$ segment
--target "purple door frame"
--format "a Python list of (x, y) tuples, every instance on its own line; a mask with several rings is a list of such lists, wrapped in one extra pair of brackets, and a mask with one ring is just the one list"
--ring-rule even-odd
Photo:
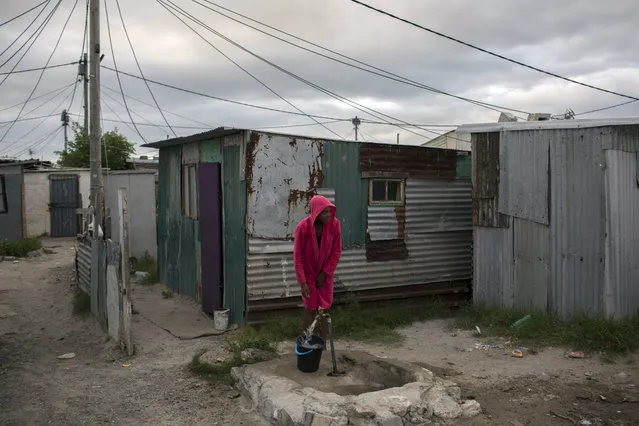
[(220, 163), (199, 163), (199, 215), (201, 250), (202, 286), (202, 311), (212, 314), (216, 309), (222, 308), (223, 302), (222, 261), (222, 217), (221, 168)]

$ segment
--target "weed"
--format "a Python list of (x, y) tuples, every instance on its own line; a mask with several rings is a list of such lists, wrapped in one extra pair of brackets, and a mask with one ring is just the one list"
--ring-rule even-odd
[(139, 259), (135, 259), (132, 264), (131, 271), (133, 273), (138, 272), (145, 272), (148, 274), (146, 278), (140, 281), (140, 284), (154, 284), (158, 282), (158, 268), (156, 260), (146, 252), (144, 256)]
[[(339, 338), (380, 343), (399, 343), (403, 337), (396, 329), (413, 323), (450, 316), (450, 309), (438, 301), (428, 303), (413, 307), (387, 307), (375, 309), (365, 309), (356, 303), (334, 308), (331, 312), (334, 331)], [(259, 331), (268, 335), (275, 341), (280, 341), (286, 339), (292, 339), (298, 336), (301, 331), (301, 315), (293, 316), (289, 315), (271, 319), (259, 327)]]
[(12, 241), (4, 240), (0, 240), (0, 256), (25, 257), (32, 251), (39, 250), (42, 246), (41, 240), (36, 238), (25, 238), (18, 240)]
[[(521, 343), (540, 347), (549, 346), (568, 346), (575, 350), (594, 351), (600, 351), (608, 353), (621, 353), (634, 351), (639, 349), (639, 314), (630, 318), (619, 320), (581, 316), (577, 316), (564, 320), (556, 316), (547, 314), (543, 312), (525, 312), (517, 310), (494, 308), (489, 308), (479, 305), (468, 305), (459, 310), (452, 324), (458, 328), (471, 329), (478, 325), (482, 330), (482, 335), (509, 336)], [(517, 330), (510, 329), (511, 324), (529, 313), (533, 317), (526, 325)]]
[(79, 290), (75, 294), (72, 301), (73, 309), (73, 314), (76, 315), (83, 316), (88, 315), (91, 311), (91, 299), (89, 295), (83, 291)]
[(224, 360), (213, 364), (206, 363), (201, 361), (201, 357), (207, 350), (202, 350), (196, 354), (188, 365), (189, 371), (205, 379), (218, 382), (231, 383), (231, 378), (230, 373), (232, 368), (240, 366), (251, 362), (245, 361), (242, 357), (242, 352), (248, 348), (259, 349), (274, 352), (276, 348), (273, 342), (265, 335), (259, 333), (253, 328), (247, 327), (238, 330), (234, 335), (227, 337), (225, 347), (230, 354), (230, 358)]
[(168, 299), (173, 297), (174, 295), (174, 293), (170, 290), (163, 290), (161, 293), (164, 299)]

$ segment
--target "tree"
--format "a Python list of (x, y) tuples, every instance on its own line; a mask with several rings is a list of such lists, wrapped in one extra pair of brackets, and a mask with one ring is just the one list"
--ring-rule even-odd
[[(102, 153), (102, 167), (114, 170), (124, 170), (132, 168), (127, 160), (135, 151), (134, 144), (128, 141), (124, 136), (120, 134), (117, 129), (110, 131), (104, 132), (101, 139)], [(67, 151), (56, 152), (59, 157), (58, 164), (63, 167), (86, 168), (90, 168), (90, 148), (88, 135), (76, 122), (73, 125), (74, 138), (68, 144)]]

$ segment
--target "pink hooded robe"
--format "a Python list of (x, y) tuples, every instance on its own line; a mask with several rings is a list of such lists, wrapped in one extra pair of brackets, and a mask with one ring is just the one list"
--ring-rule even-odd
[[(331, 307), (333, 298), (334, 272), (339, 262), (342, 250), (341, 228), (339, 220), (335, 218), (336, 208), (329, 200), (322, 196), (314, 196), (310, 203), (310, 216), (300, 221), (295, 230), (294, 251), (294, 262), (298, 283), (309, 285), (310, 298), (303, 298), (305, 308), (309, 310), (326, 309)], [(322, 231), (321, 246), (318, 245), (314, 224), (316, 219), (327, 206), (332, 208), (331, 218)], [(319, 289), (315, 286), (318, 275), (323, 271), (326, 276), (324, 287)]]

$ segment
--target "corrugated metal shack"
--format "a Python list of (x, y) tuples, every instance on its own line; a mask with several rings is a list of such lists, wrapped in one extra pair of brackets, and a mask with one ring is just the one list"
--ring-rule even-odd
[(467, 153), (428, 148), (326, 140), (247, 130), (220, 128), (209, 132), (145, 145), (160, 150), (159, 181), (158, 254), (160, 280), (176, 292), (187, 295), (201, 303), (205, 313), (224, 306), (230, 308), (233, 322), (258, 320), (272, 313), (301, 306), (292, 257), (294, 228), (308, 213), (308, 202), (314, 194), (324, 195), (336, 203), (343, 234), (343, 257), (336, 273), (336, 303), (354, 299), (364, 302), (403, 300), (439, 295), (462, 299), (468, 296), (472, 270), (472, 237), (471, 192)]
[(472, 133), (474, 254), (474, 270), (473, 291), (475, 301), (497, 306), (541, 310), (567, 317), (579, 314), (593, 316), (622, 317), (634, 314), (639, 307), (639, 119), (613, 120), (572, 120), (491, 124), (462, 126), (461, 131)]

